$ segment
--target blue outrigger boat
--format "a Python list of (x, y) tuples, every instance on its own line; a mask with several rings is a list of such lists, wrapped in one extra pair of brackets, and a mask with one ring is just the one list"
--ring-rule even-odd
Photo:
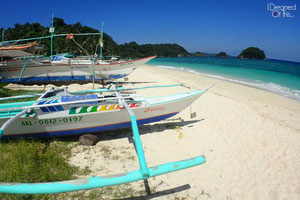
[[(51, 54), (49, 58), (41, 55), (21, 57), (16, 57), (11, 60), (7, 60), (4, 62), (1, 57), (0, 68), (0, 82), (11, 83), (33, 84), (36, 83), (50, 83), (52, 84), (66, 82), (88, 82), (122, 78), (127, 76), (131, 73), (138, 67), (155, 58), (157, 56), (152, 56), (131, 60), (117, 60), (111, 59), (106, 61), (102, 55), (103, 41), (103, 22), (102, 25), (102, 29), (100, 33), (87, 33), (65, 34), (60, 34), (54, 35), (53, 18), (53, 13), (52, 16), (52, 25), (50, 28), (51, 35), (42, 37), (21, 39), (17, 40), (4, 41), (4, 28), (3, 31), (2, 42), (0, 42), (0, 51), (7, 51), (2, 49), (9, 49), (30, 47), (34, 44), (38, 44), (34, 42), (30, 45), (3, 47), (3, 44), (9, 44), (21, 41), (36, 41), (42, 39), (51, 39)], [(70, 38), (83, 50), (87, 56), (81, 56), (69, 55), (68, 53), (53, 55), (53, 39), (56, 37), (66, 37), (66, 36)], [(87, 36), (90, 35), (100, 35), (99, 45), (100, 49), (99, 55), (89, 55), (74, 39), (75, 36)]]

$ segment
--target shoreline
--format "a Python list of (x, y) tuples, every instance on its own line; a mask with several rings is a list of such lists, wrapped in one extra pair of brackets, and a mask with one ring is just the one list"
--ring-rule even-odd
[[(202, 155), (206, 156), (206, 164), (148, 179), (151, 193), (161, 193), (161, 199), (195, 199), (200, 198), (211, 199), (300, 199), (300, 169), (298, 165), (300, 161), (300, 123), (300, 103), (277, 94), (236, 83), (192, 73), (144, 65), (136, 69), (128, 78), (130, 82), (156, 81), (155, 85), (183, 84), (191, 88), (179, 87), (140, 90), (136, 93), (146, 97), (170, 95), (205, 88), (212, 84), (216, 84), (191, 105), (175, 116), (159, 122), (139, 126), (140, 135), (144, 150), (147, 163), (149, 167)], [(132, 129), (123, 129), (109, 132), (101, 132), (101, 141), (94, 146), (74, 145), (69, 163), (83, 169), (87, 168), (92, 172), (85, 177), (110, 175), (129, 172), (139, 169), (138, 161), (132, 139)], [(122, 192), (129, 190), (134, 191), (131, 198), (139, 198), (141, 192), (145, 192), (144, 182), (140, 181), (116, 187)], [(67, 85), (71, 91), (91, 89), (92, 83), (83, 85), (75, 84)], [(197, 113), (196, 118), (190, 119), (191, 110)], [(183, 190), (177, 191), (173, 190), (183, 185), (188, 186)], [(139, 87), (152, 85), (148, 83), (140, 83)], [(133, 84), (124, 84), (124, 87), (137, 87)], [(164, 195), (163, 191), (174, 191)], [(97, 84), (96, 88), (101, 86)]]
[[(264, 88), (249, 84), (245, 83), (239, 80), (230, 79), (228, 78), (224, 78), (220, 75), (211, 75), (195, 71), (195, 70), (190, 71), (186, 70), (182, 70), (179, 68), (174, 67), (170, 66), (152, 65), (150, 65), (146, 64), (145, 66), (162, 68), (165, 69), (173, 70), (182, 72), (189, 73), (197, 75), (204, 76), (209, 78), (216, 79), (233, 83), (238, 84), (245, 86), (250, 87), (268, 92), (284, 97), (288, 99), (293, 100), (297, 102), (300, 102), (300, 98), (298, 99), (295, 97), (286, 96), (284, 93), (280, 92), (278, 92)], [(284, 86), (282, 87), (284, 87), (290, 90), (292, 90), (291, 89)]]
[[(273, 94), (277, 95), (286, 99), (294, 101), (300, 103), (300, 98), (299, 100), (291, 97), (285, 96), (284, 94), (263, 88), (253, 85), (247, 84), (237, 80), (237, 81), (232, 79), (232, 80), (220, 77), (217, 77), (217, 75), (210, 75), (202, 73), (196, 71), (194, 72), (175, 68), (166, 66), (154, 65), (150, 65), (146, 64), (141, 66), (138, 68), (145, 67), (150, 67), (169, 70), (180, 72), (207, 78), (212, 79), (223, 81), (230, 83), (239, 85), (259, 90)], [(83, 86), (82, 90), (85, 89), (91, 88), (92, 83), (73, 83), (56, 86), (51, 84), (46, 84), (38, 85), (40, 84), (28, 85), (24, 85), (17, 83), (8, 83), (8, 85), (4, 87), (6, 88), (16, 90), (26, 89), (27, 90), (44, 90), (52, 86), (59, 87), (67, 86), (71, 86), (70, 90), (75, 91), (77, 87), (76, 85), (81, 85)], [(100, 86), (102, 85), (95, 82), (95, 88)], [(119, 79), (122, 80), (124, 79)], [(142, 80), (141, 83), (143, 82)]]

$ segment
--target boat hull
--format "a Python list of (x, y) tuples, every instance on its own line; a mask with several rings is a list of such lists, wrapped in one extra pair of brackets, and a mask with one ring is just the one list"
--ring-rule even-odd
[[(131, 127), (131, 119), (126, 109), (117, 107), (119, 106), (115, 104), (104, 105), (102, 104), (85, 105), (81, 104), (78, 106), (74, 107), (74, 105), (66, 105), (62, 106), (58, 109), (48, 107), (48, 110), (36, 110), (36, 115), (23, 116), (15, 120), (13, 125), (6, 128), (2, 138), (17, 137), (45, 137), (66, 136), (98, 132), (128, 127)], [(162, 120), (171, 117), (175, 115), (188, 106), (199, 97), (203, 93), (195, 93), (194, 95), (190, 95), (185, 98), (178, 99), (174, 98), (173, 100), (167, 102), (155, 103), (147, 106), (131, 104), (131, 108), (135, 114), (138, 124), (145, 124)], [(0, 118), (0, 126), (1, 126), (10, 118)]]
[(131, 73), (139, 66), (142, 65), (155, 57), (155, 56), (145, 58), (126, 62), (103, 64), (105, 63), (96, 63), (92, 65), (92, 61), (87, 60), (79, 61), (81, 60), (71, 61), (65, 60), (55, 61), (50, 62), (52, 63), (33, 62), (29, 62), (26, 66), (24, 62), (14, 61), (0, 64), (0, 82), (19, 83), (17, 82), (28, 83), (71, 82), (84, 82), (93, 80), (93, 72), (95, 77), (94, 78), (96, 81), (99, 80), (116, 79), (128, 76)]

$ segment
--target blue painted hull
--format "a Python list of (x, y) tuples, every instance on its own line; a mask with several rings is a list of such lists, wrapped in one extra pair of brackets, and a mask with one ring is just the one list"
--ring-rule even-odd
[[(41, 83), (66, 82), (83, 82), (90, 81), (93, 79), (92, 76), (87, 77), (85, 76), (50, 76), (48, 77), (35, 77), (23, 78), (19, 79), (19, 78), (0, 79), (0, 82), (9, 83), (16, 83), (20, 82), (25, 83)], [(112, 75), (108, 75), (110, 76), (106, 79), (103, 79), (95, 78), (96, 81), (111, 79), (117, 79), (122, 78), (127, 76), (128, 75), (114, 74)]]

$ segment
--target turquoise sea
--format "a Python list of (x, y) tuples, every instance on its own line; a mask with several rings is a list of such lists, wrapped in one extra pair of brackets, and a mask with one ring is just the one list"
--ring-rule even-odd
[(264, 60), (254, 60), (231, 58), (200, 57), (182, 57), (180, 58), (156, 58), (147, 63), (149, 65), (154, 65), (160, 67), (180, 70), (226, 80), (244, 84), (252, 86), (285, 96), (285, 97), (300, 101), (300, 63), (287, 61), (275, 60), (270, 59)]

